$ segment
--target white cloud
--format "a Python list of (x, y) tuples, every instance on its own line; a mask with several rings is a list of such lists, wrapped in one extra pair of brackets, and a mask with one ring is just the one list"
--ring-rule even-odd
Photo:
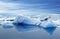
[(12, 3), (5, 3), (0, 1), (0, 13), (5, 13), (8, 9), (9, 8), (16, 6)]
[[(0, 13), (13, 13), (18, 14), (16, 13), (20, 14), (18, 13), (24, 14), (29, 13), (31, 12), (27, 9), (23, 9), (27, 6), (28, 6), (30, 5), (23, 4), (11, 3), (5, 2), (1, 2), (0, 0)], [(20, 10), (20, 8), (21, 8), (21, 9)]]
[[(17, 3), (5, 2), (0, 1), (0, 13), (10, 13), (19, 14), (30, 15), (34, 14), (35, 15), (45, 13), (52, 13), (48, 11), (50, 10), (45, 10), (47, 9), (43, 10), (45, 9), (38, 9), (35, 7), (40, 7), (38, 6), (43, 7), (42, 5), (44, 4), (29, 4)], [(45, 5), (46, 5), (46, 4), (45, 3)]]

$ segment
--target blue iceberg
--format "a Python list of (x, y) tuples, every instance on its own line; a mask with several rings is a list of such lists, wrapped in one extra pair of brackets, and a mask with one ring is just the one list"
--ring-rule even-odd
[(14, 25), (10, 22), (6, 22), (8, 21), (4, 22), (0, 25), (5, 29), (8, 29), (13, 28)]
[(14, 21), (13, 24), (16, 25), (39, 25), (41, 23), (39, 19), (27, 17), (21, 16), (17, 16)]
[(48, 23), (45, 28), (44, 26), (43, 29), (45, 29), (49, 34), (53, 34), (53, 33), (56, 29), (57, 26), (52, 22)]

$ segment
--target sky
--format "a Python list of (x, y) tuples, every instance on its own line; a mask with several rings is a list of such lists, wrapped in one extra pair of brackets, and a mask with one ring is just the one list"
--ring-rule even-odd
[(60, 0), (0, 0), (0, 14), (3, 13), (3, 14), (7, 13), (10, 14), (8, 13), (13, 14), (19, 14), (30, 15), (34, 14), (33, 15), (45, 14), (49, 13), (47, 14), (60, 14)]

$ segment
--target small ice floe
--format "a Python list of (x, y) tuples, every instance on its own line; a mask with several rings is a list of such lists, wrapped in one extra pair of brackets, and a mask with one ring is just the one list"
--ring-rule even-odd
[(4, 29), (8, 29), (13, 28), (13, 26), (12, 22), (8, 21), (5, 21), (1, 24)]
[(11, 18), (3, 17), (5, 18), (0, 18), (0, 25), (2, 25), (2, 27), (6, 29), (6, 28), (10, 28), (14, 25), (12, 23), (14, 19), (13, 17)]
[(48, 32), (49, 34), (53, 34), (53, 33), (56, 29), (57, 26), (51, 21), (49, 21), (51, 20), (47, 21), (41, 24), (42, 28)]

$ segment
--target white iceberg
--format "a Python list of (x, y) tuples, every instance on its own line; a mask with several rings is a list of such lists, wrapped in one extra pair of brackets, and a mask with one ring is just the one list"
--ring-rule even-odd
[(16, 17), (13, 23), (16, 23), (14, 24), (20, 23), (32, 25), (38, 25), (42, 22), (39, 21), (41, 20), (37, 18), (38, 19), (29, 17), (19, 15), (19, 16)]

